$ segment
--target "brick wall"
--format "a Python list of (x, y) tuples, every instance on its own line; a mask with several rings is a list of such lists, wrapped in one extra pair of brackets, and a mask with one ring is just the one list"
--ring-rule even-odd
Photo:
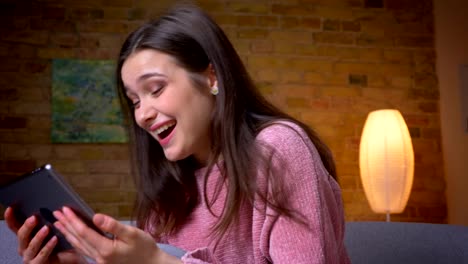
[[(392, 217), (396, 221), (446, 222), (445, 185), (442, 164), (439, 115), (439, 91), (435, 70), (434, 33), (431, 1), (373, 0), (278, 0), (244, 1), (204, 0), (197, 2), (213, 15), (226, 31), (264, 94), (284, 110), (315, 128), (331, 147), (336, 159), (344, 200), (347, 220), (382, 220), (385, 216), (372, 213), (366, 200), (359, 177), (358, 154), (360, 135), (368, 112), (382, 108), (396, 108), (401, 111), (411, 131), (415, 153), (415, 178), (408, 206), (403, 213)], [(20, 174), (46, 162), (54, 164), (94, 209), (123, 219), (129, 215), (134, 194), (129, 174), (127, 146), (120, 144), (52, 144), (50, 138), (51, 58), (115, 59), (120, 45), (127, 34), (147, 19), (156, 15), (173, 1), (91, 0), (0, 1), (0, 170), (3, 180)]]

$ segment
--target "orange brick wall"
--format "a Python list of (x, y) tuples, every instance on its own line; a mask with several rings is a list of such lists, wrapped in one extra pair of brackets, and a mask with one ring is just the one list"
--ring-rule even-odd
[[(431, 0), (412, 1), (392, 0), (276, 0), (244, 1), (204, 0), (197, 2), (214, 16), (228, 34), (263, 93), (281, 108), (315, 128), (331, 147), (336, 159), (344, 200), (347, 220), (382, 220), (385, 216), (374, 214), (370, 209), (363, 192), (359, 174), (358, 151), (361, 132), (368, 112), (382, 108), (396, 108), (401, 111), (411, 131), (415, 153), (415, 179), (407, 210), (391, 219), (398, 221), (446, 222), (445, 185), (442, 164), (439, 113), (439, 91), (435, 69), (434, 35)], [(147, 19), (156, 16), (174, 1), (91, 0), (10, 1), (0, 2), (0, 171), (3, 181), (47, 162), (54, 164), (94, 209), (121, 218), (128, 218), (134, 194), (129, 174), (127, 146), (119, 144), (52, 144), (50, 139), (51, 117), (51, 58), (115, 59), (120, 45), (127, 34)]]

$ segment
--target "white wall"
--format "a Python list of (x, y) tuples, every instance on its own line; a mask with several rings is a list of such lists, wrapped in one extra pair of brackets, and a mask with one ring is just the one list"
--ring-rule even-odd
[(440, 103), (442, 134), (442, 142), (447, 189), (446, 189), (448, 213), (448, 223), (453, 224), (468, 225), (468, 133), (466, 133), (462, 124), (462, 119), (460, 81), (460, 66), (463, 64), (468, 64), (468, 0), (434, 0), (435, 28), (435, 39), (437, 58), (436, 64), (440, 90)]

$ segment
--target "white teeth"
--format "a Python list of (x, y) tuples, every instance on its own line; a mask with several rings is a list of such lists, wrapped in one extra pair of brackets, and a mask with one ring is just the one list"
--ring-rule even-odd
[(171, 127), (175, 125), (175, 121), (173, 122), (171, 122), (166, 124), (159, 128), (155, 131), (157, 135), (158, 134), (159, 134), (163, 132)]

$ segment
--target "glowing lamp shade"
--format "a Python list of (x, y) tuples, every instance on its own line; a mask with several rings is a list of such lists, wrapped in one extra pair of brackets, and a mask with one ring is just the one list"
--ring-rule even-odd
[(368, 116), (362, 133), (360, 145), (359, 161), (361, 178), (366, 196), (373, 211), (377, 213), (386, 213), (388, 222), (390, 213), (401, 213), (404, 209), (407, 203), (410, 193), (413, 181), (414, 165), (414, 156), (412, 144), (409, 131), (403, 118), (398, 110), (387, 109), (370, 112)]

